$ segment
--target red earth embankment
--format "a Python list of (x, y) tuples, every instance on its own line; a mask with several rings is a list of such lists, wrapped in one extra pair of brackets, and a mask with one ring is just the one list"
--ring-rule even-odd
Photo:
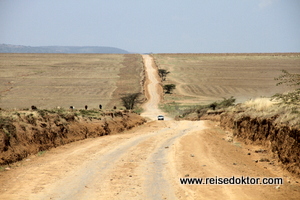
[(24, 111), (16, 112), (11, 115), (4, 117), (3, 111), (1, 111), (0, 126), (0, 165), (3, 165), (15, 162), (23, 159), (32, 154), (47, 150), (51, 148), (87, 138), (91, 138), (118, 133), (144, 123), (146, 120), (137, 114), (126, 112), (117, 112), (101, 113), (101, 117), (96, 118), (90, 117), (84, 117), (76, 112), (54, 113), (42, 111)]
[(225, 113), (221, 115), (220, 122), (220, 126), (225, 129), (229, 129), (233, 131), (233, 135), (247, 143), (253, 144), (257, 144), (262, 145), (271, 150), (276, 159), (281, 163), (283, 168), (292, 173), (300, 177), (300, 129), (296, 127), (291, 127), (287, 125), (279, 124), (274, 123), (276, 116), (269, 118), (262, 118), (256, 117), (256, 118), (245, 115), (241, 116), (235, 113)]

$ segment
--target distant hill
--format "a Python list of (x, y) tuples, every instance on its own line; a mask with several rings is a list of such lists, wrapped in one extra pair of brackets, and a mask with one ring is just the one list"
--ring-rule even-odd
[(0, 53), (75, 53), (73, 54), (80, 53), (86, 53), (117, 54), (128, 54), (129, 52), (125, 50), (117, 48), (112, 47), (94, 46), (41, 46), (35, 47), (18, 45), (2, 44), (0, 44)]

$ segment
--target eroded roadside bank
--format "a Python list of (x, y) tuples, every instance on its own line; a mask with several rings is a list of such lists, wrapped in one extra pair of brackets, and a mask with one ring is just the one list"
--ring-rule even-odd
[(268, 118), (245, 116), (241, 115), (237, 113), (223, 113), (220, 118), (220, 126), (225, 129), (228, 129), (232, 130), (234, 136), (243, 141), (250, 144), (254, 144), (261, 145), (270, 150), (281, 165), (285, 169), (295, 175), (300, 176), (300, 132), (299, 128), (286, 125), (282, 124), (276, 124), (275, 122), (276, 116)]
[(0, 119), (0, 165), (6, 165), (23, 159), (30, 155), (34, 154), (72, 142), (82, 140), (88, 138), (92, 138), (107, 135), (116, 134), (142, 124), (146, 122), (146, 120), (137, 114), (129, 112), (119, 111), (109, 112), (95, 111), (86, 111), (82, 110), (76, 111), (67, 111), (63, 110), (49, 111), (45, 110), (29, 111), (3, 111), (2, 109)]

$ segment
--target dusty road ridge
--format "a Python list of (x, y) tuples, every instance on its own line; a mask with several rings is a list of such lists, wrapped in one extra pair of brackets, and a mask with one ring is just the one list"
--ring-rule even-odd
[[(108, 136), (72, 143), (52, 150), (39, 157), (32, 157), (18, 164), (19, 166), (7, 171), (0, 172), (0, 199), (144, 199), (300, 199), (299, 185), (291, 178), (287, 176), (276, 166), (270, 166), (254, 162), (255, 156), (252, 150), (257, 147), (246, 146), (236, 143), (230, 143), (223, 139), (227, 134), (210, 121), (175, 121), (171, 119), (164, 121), (156, 121), (156, 116), (161, 113), (157, 106), (161, 94), (159, 89), (157, 75), (150, 56), (143, 56), (148, 79), (146, 88), (148, 100), (144, 106), (144, 116), (151, 120), (146, 124), (119, 135)], [(241, 175), (255, 177), (284, 177), (285, 183), (279, 187), (272, 185), (267, 186), (257, 185), (252, 186), (238, 185), (180, 185), (179, 178), (186, 177), (229, 177)], [(287, 180), (291, 180), (289, 184)]]

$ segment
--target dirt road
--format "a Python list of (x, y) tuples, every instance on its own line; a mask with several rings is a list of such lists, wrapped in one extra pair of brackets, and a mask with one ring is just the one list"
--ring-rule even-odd
[[(148, 100), (144, 105), (143, 108), (144, 108), (144, 112), (140, 115), (151, 120), (156, 120), (158, 115), (161, 114), (165, 114), (160, 110), (158, 109), (158, 105), (161, 99), (162, 92), (162, 88), (160, 85), (159, 77), (158, 74), (157, 69), (154, 65), (152, 57), (148, 55), (143, 55), (143, 58), (147, 75), (146, 83), (147, 87), (145, 88), (146, 92), (146, 96)], [(167, 118), (168, 121), (171, 118)]]
[[(32, 156), (27, 159), (12, 166), (10, 170), (0, 172), (0, 199), (99, 199), (300, 199), (299, 180), (286, 175), (278, 166), (260, 162), (254, 162), (261, 156), (271, 159), (268, 154), (260, 155), (253, 153), (258, 147), (246, 146), (236, 142), (228, 142), (224, 139), (227, 135), (214, 123), (207, 121), (175, 121), (171, 119), (160, 121), (156, 120), (157, 115), (162, 113), (157, 106), (160, 99), (157, 73), (156, 73), (150, 56), (144, 55), (144, 59), (148, 76), (147, 86), (148, 101), (144, 106), (145, 111), (142, 115), (149, 119), (148, 123), (124, 133), (76, 142), (50, 150), (39, 156)], [(240, 176), (259, 177), (284, 177), (284, 185), (180, 185), (179, 178), (188, 177), (216, 177), (224, 177)]]

